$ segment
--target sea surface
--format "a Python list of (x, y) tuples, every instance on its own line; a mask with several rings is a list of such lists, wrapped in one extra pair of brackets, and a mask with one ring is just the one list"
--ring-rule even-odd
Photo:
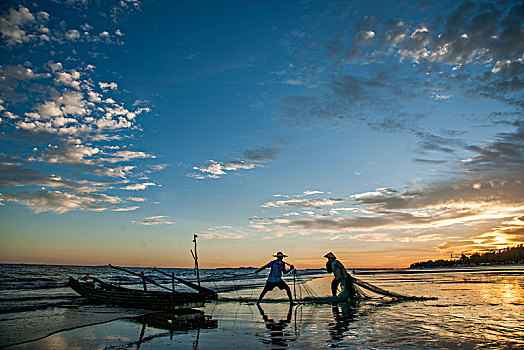
[[(291, 308), (284, 292), (277, 289), (269, 293), (259, 308), (255, 303), (268, 271), (255, 275), (253, 269), (224, 269), (200, 270), (202, 284), (219, 292), (220, 301), (207, 304), (197, 312), (180, 315), (149, 314), (145, 311), (91, 303), (77, 295), (65, 285), (69, 277), (79, 278), (87, 274), (119, 285), (141, 289), (143, 284), (138, 277), (105, 266), (97, 267), (33, 265), (0, 265), (0, 347), (16, 349), (241, 349), (314, 349), (337, 348), (379, 349), (524, 349), (524, 266), (493, 266), (440, 270), (357, 270), (354, 276), (384, 289), (408, 295), (437, 297), (437, 300), (395, 302), (369, 293), (370, 298), (353, 305), (320, 302), (330, 293), (331, 276), (321, 270), (299, 270), (296, 276), (290, 274), (285, 278), (295, 297), (303, 302)], [(190, 269), (163, 269), (180, 277), (194, 282), (194, 271)], [(156, 275), (155, 280), (171, 287), (170, 278)], [(134, 271), (150, 273), (150, 269), (130, 268)], [(175, 288), (180, 291), (186, 287), (176, 284)]]

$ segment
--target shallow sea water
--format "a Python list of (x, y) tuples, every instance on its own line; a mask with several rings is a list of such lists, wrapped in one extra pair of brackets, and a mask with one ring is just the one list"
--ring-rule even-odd
[[(73, 305), (62, 312), (62, 323), (56, 328), (74, 324), (81, 318), (86, 325), (96, 316), (101, 323), (58, 332), (42, 339), (10, 347), (14, 349), (197, 349), (255, 349), (260, 348), (281, 349), (285, 348), (296, 349), (348, 348), (365, 349), (524, 349), (524, 266), (463, 269), (449, 272), (395, 273), (397, 272), (357, 274), (357, 278), (395, 292), (420, 296), (436, 296), (439, 300), (392, 302), (377, 298), (362, 302), (357, 306), (303, 303), (290, 309), (283, 292), (278, 290), (268, 293), (268, 300), (259, 308), (253, 303), (260, 291), (259, 284), (254, 288), (220, 294), (226, 299), (232, 300), (207, 304), (202, 310), (207, 316), (205, 322), (178, 327), (172, 327), (133, 317), (137, 310), (116, 310), (87, 304)], [(318, 296), (328, 295), (331, 276), (318, 274), (306, 284)], [(0, 321), (3, 330), (21, 322)], [(43, 311), (59, 314), (63, 306), (56, 306)], [(298, 298), (305, 287), (295, 286)], [(24, 333), (24, 327), (19, 325), (16, 332)], [(18, 312), (19, 318), (24, 318), (24, 312)], [(288, 284), (293, 287), (293, 280), (288, 278)], [(114, 317), (129, 317), (115, 320)]]

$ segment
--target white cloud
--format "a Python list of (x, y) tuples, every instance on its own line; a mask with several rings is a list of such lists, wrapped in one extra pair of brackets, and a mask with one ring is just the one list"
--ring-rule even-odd
[(99, 82), (98, 84), (101, 89), (105, 91), (110, 90), (116, 90), (118, 87), (117, 83), (113, 82), (109, 83)]
[(108, 168), (97, 168), (92, 171), (97, 175), (113, 177), (126, 178), (136, 167), (137, 166), (133, 166), (129, 165), (130, 166), (120, 166)]
[(495, 65), (491, 71), (492, 73), (496, 73), (500, 72), (503, 68), (507, 67), (511, 64), (511, 60), (507, 59), (502, 59), (504, 60), (498, 60)]
[(297, 197), (308, 196), (317, 194), (321, 194), (325, 193), (323, 191), (311, 190), (307, 190), (302, 193), (302, 194), (297, 196)]
[(145, 183), (137, 184), (125, 186), (123, 189), (128, 190), (134, 190), (132, 191), (140, 190), (144, 190), (148, 187), (153, 186), (159, 186), (156, 184), (151, 182), (147, 182)]
[(50, 68), (53, 72), (64, 69), (62, 63), (58, 62), (51, 62), (48, 64)]
[(150, 172), (155, 172), (160, 171), (164, 169), (170, 165), (168, 164), (155, 164), (150, 166), (150, 170), (147, 171)]
[(131, 206), (129, 207), (123, 207), (111, 209), (112, 211), (119, 212), (124, 212), (133, 211), (139, 209), (139, 206)]
[(122, 129), (131, 128), (134, 124), (122, 117), (115, 119), (109, 116), (104, 116), (103, 118), (97, 119), (95, 123), (98, 129), (100, 130), (107, 129), (111, 130), (118, 129)]
[(256, 167), (260, 167), (260, 164), (253, 163), (249, 163), (242, 161), (233, 161), (222, 163), (211, 160), (207, 161), (210, 163), (208, 166), (194, 167), (192, 168), (201, 172), (202, 174), (197, 173), (193, 173), (187, 174), (188, 177), (192, 177), (197, 179), (212, 178), (219, 178), (227, 173), (227, 171), (237, 171), (242, 169), (247, 170), (252, 169)]
[(4, 116), (10, 119), (17, 119), (20, 117), (15, 114), (9, 111), (5, 111), (4, 114)]
[(351, 196), (351, 198), (358, 199), (372, 197), (398, 193), (397, 192), (391, 189), (387, 188), (379, 188), (375, 191), (360, 193), (358, 193)]
[(210, 164), (209, 166), (205, 167), (193, 167), (193, 169), (198, 170), (205, 173), (209, 173), (213, 175), (222, 175), (227, 173), (223, 170), (223, 165), (213, 160), (209, 160)]
[(91, 158), (101, 152), (99, 148), (80, 145), (52, 146), (50, 145), (48, 149), (37, 159), (40, 161), (45, 161), (51, 164), (76, 164), (91, 165), (96, 163), (96, 159)]
[(79, 27), (83, 30), (88, 32), (89, 31), (94, 28), (94, 27), (90, 25), (87, 23), (84, 24)]
[(358, 32), (354, 39), (354, 43), (357, 44), (365, 44), (371, 42), (374, 37), (376, 36), (374, 31), (373, 31), (367, 30), (369, 31), (362, 31)]
[(3, 193), (5, 200), (21, 203), (36, 213), (40, 213), (50, 211), (60, 214), (74, 210), (82, 210), (97, 211), (114, 210), (118, 208), (114, 205), (121, 202), (120, 198), (103, 194), (94, 193), (90, 194), (79, 194), (56, 191), (48, 191), (42, 190), (31, 194), (24, 192), (16, 195)]
[(271, 207), (293, 207), (304, 208), (319, 209), (324, 206), (332, 206), (335, 204), (344, 202), (347, 200), (340, 198), (327, 198), (323, 199), (293, 199), (270, 202), (265, 203), (261, 206), (266, 208)]
[(80, 81), (78, 80), (80, 77), (80, 73), (75, 70), (70, 71), (72, 72), (57, 72), (56, 82), (67, 86), (72, 87), (77, 90), (81, 89), (80, 88)]
[(100, 103), (102, 101), (101, 94), (98, 93), (93, 91), (88, 91), (88, 97), (90, 102), (96, 102)]
[(148, 158), (156, 158), (156, 156), (147, 154), (147, 153), (140, 151), (130, 151), (127, 150), (123, 151), (118, 151), (114, 153), (111, 154), (107, 154), (111, 157), (102, 159), (106, 162), (112, 163), (123, 162), (129, 161), (133, 159)]
[(70, 40), (78, 40), (80, 37), (80, 33), (79, 31), (75, 29), (70, 29), (72, 30), (68, 30), (65, 34), (66, 38)]
[(138, 202), (143, 202), (147, 201), (147, 199), (140, 197), (130, 197), (128, 196), (123, 198), (126, 200)]
[(168, 220), (168, 217), (164, 216), (153, 216), (151, 217), (147, 217), (141, 220), (131, 221), (134, 223), (141, 225), (146, 225), (146, 226), (163, 224), (167, 224), (169, 225), (174, 224), (174, 222)]
[(59, 104), (55, 101), (47, 101), (42, 104), (38, 105), (36, 108), (39, 115), (42, 119), (49, 119), (56, 116), (61, 116), (63, 113), (61, 109)]
[(8, 12), (0, 17), (0, 32), (9, 45), (18, 44), (31, 40), (32, 35), (26, 33), (26, 32), (23, 28), (35, 23), (36, 23), (35, 17), (30, 13), (29, 9), (21, 5), (20, 5), (18, 9), (10, 8)]
[(230, 161), (232, 162), (224, 163), (222, 166), (224, 170), (231, 171), (235, 171), (241, 169), (252, 169), (256, 167), (261, 166), (260, 165), (252, 163), (247, 163), (243, 161)]
[[(38, 105), (36, 107), (39, 117), (35, 114), (25, 115), (37, 119), (51, 119), (55, 117), (66, 115), (81, 116), (85, 115), (87, 111), (82, 93), (75, 91), (65, 91), (62, 95)], [(31, 120), (26, 120), (24, 121), (28, 122)]]
[(40, 73), (42, 74), (35, 73), (31, 68), (20, 65), (8, 65), (0, 66), (0, 75), (1, 79), (12, 84), (15, 80), (24, 81), (28, 81), (39, 78), (48, 76), (48, 74)]

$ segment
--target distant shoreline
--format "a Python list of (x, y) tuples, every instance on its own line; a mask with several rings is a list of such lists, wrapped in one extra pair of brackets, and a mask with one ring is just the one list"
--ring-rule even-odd
[[(505, 265), (499, 265), (477, 266), (462, 266), (442, 268), (436, 267), (432, 268), (402, 269), (392, 269), (376, 270), (370, 271), (368, 270), (364, 271), (360, 271), (357, 269), (355, 269), (355, 275), (363, 275), (386, 274), (424, 274), (454, 272), (473, 272), (480, 271), (478, 272), (495, 271), (506, 271), (513, 268), (518, 267), (524, 268), (524, 264), (509, 264)], [(524, 270), (521, 272), (524, 273)]]
[[(355, 275), (393, 274), (418, 274), (431, 273), (454, 272), (483, 271), (491, 271), (506, 270), (515, 267), (524, 267), (524, 264), (495, 264), (493, 265), (487, 265), (446, 267), (406, 268), (353, 268), (348, 270), (352, 275), (355, 270)], [(0, 263), (0, 266), (4, 265), (37, 266), (51, 266), (101, 268), (109, 267), (106, 265), (73, 265), (51, 264), (21, 263)], [(237, 267), (239, 268), (229, 267), (225, 268), (221, 267), (215, 268), (201, 268), (201, 270), (216, 270), (239, 269), (255, 269), (255, 267)], [(195, 267), (160, 267), (158, 268), (188, 270), (193, 270)], [(327, 273), (324, 268), (311, 268), (309, 269), (297, 269), (300, 270), (304, 270), (324, 272)], [(133, 266), (123, 266), (129, 268), (149, 269), (153, 267)]]

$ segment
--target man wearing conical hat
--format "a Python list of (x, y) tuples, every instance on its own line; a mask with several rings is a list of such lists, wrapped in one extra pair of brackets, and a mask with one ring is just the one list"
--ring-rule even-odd
[(266, 282), (265, 286), (258, 299), (257, 304), (260, 303), (267, 292), (273, 290), (276, 286), (281, 290), (286, 290), (287, 295), (291, 304), (295, 304), (292, 299), (291, 291), (290, 288), (282, 278), (282, 273), (286, 274), (294, 270), (294, 266), (291, 264), (289, 269), (286, 269), (285, 263), (283, 260), (283, 258), (288, 256), (281, 252), (277, 252), (277, 254), (273, 255), (276, 259), (263, 266), (254, 272), (257, 273), (267, 268), (271, 269)]
[(342, 284), (343, 292), (340, 297), (345, 298), (354, 299), (357, 295), (353, 282), (352, 277), (350, 276), (342, 263), (336, 259), (336, 256), (331, 252), (323, 256), (329, 260), (326, 263), (326, 268), (328, 272), (334, 274), (334, 278), (331, 284), (331, 289), (333, 297), (337, 297), (337, 290), (339, 285)]

